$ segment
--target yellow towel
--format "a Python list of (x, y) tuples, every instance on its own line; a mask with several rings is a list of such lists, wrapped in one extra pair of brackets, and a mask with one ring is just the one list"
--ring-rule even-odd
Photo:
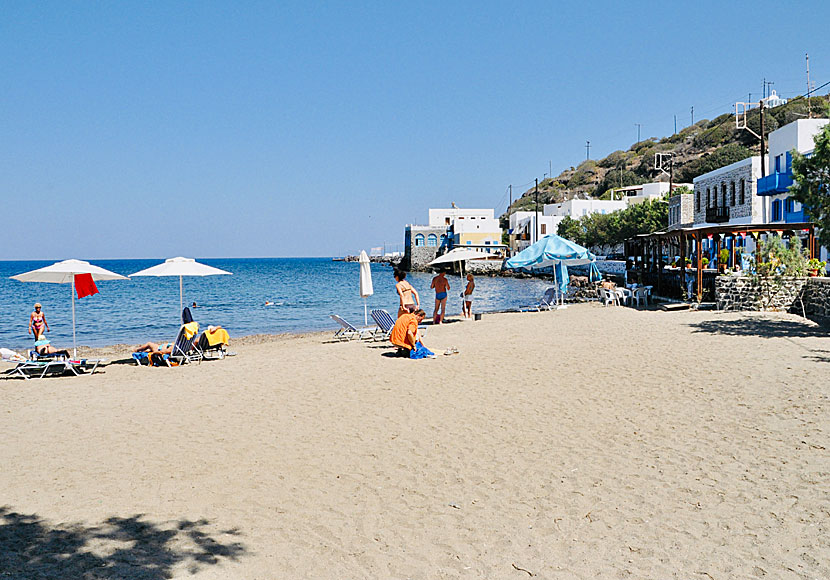
[(195, 321), (184, 325), (185, 336), (188, 340), (198, 333), (199, 327), (198, 323)]
[(212, 330), (208, 329), (205, 333), (207, 341), (210, 346), (215, 346), (219, 344), (229, 344), (229, 334), (223, 327), (217, 327)]

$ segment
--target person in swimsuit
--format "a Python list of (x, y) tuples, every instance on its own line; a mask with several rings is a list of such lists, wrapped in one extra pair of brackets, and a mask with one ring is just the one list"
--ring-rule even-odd
[(434, 324), (441, 324), (446, 315), (446, 305), (448, 293), (450, 289), (450, 284), (446, 277), (445, 272), (438, 272), (438, 275), (433, 278), (431, 286), (435, 291), (435, 305), (433, 317)]
[(41, 304), (37, 302), (34, 306), (34, 312), (31, 313), (28, 330), (28, 334), (34, 334), (35, 341), (38, 341), (45, 331), (49, 331), (49, 327), (44, 315), (41, 310)]
[(405, 313), (413, 313), (416, 309), (420, 308), (420, 299), (418, 293), (411, 284), (405, 280), (407, 273), (401, 270), (396, 270), (394, 274), (396, 282), (396, 288), (400, 301), (398, 313), (398, 317)]
[(468, 273), (466, 277), (467, 283), (463, 296), (463, 302), (462, 307), (463, 313), (466, 318), (472, 318), (471, 307), (475, 287), (474, 276)]
[(173, 343), (166, 343), (160, 344), (151, 342), (147, 342), (136, 349), (135, 352), (147, 352), (151, 354), (172, 354)]
[(49, 339), (41, 338), (35, 342), (35, 350), (37, 354), (42, 356), (49, 355), (53, 355), (62, 356), (67, 358), (71, 356), (68, 350), (58, 350), (51, 346)]

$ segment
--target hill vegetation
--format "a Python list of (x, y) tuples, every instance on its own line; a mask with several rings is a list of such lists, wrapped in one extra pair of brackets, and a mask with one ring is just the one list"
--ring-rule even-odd
[[(674, 155), (674, 183), (691, 183), (694, 178), (707, 172), (759, 153), (760, 144), (758, 139), (748, 131), (736, 129), (734, 114), (727, 113), (710, 120), (701, 120), (671, 136), (660, 139), (650, 138), (633, 145), (627, 150), (618, 150), (599, 160), (587, 160), (564, 171), (560, 175), (541, 181), (539, 185), (539, 204), (558, 203), (576, 197), (610, 198), (609, 189), (656, 181), (667, 181), (667, 177), (654, 169), (654, 153), (671, 151)], [(806, 118), (808, 108), (806, 98), (796, 98), (783, 105), (765, 111), (765, 134), (800, 118)], [(509, 212), (535, 209), (534, 188), (530, 188), (511, 206)], [(830, 116), (830, 96), (811, 97), (813, 117)], [(760, 113), (756, 108), (747, 114), (747, 126), (760, 134)]]

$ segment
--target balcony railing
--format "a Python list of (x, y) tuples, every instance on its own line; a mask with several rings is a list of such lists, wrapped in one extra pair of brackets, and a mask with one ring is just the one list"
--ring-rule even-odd
[(787, 192), (789, 187), (793, 184), (793, 174), (789, 171), (784, 173), (774, 173), (757, 180), (757, 195), (762, 196), (768, 196)]
[(706, 222), (713, 223), (723, 223), (729, 221), (729, 207), (710, 207), (706, 209)]

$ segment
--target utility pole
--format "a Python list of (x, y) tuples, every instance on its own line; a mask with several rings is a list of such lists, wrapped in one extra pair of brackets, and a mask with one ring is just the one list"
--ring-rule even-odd
[(590, 158), (590, 141), (588, 140), (586, 140), (586, 160), (589, 160)]
[(538, 178), (536, 178), (535, 195), (535, 207), (534, 234), (535, 238), (533, 241), (534, 244), (539, 238), (539, 216), (538, 193)]
[(639, 144), (641, 140), (641, 124), (639, 123), (635, 123), (635, 125), (637, 128), (637, 143), (639, 146)]
[(809, 54), (805, 52), (806, 60), (807, 87), (808, 114), (808, 119), (811, 118), (811, 100), (810, 96), (811, 90), (810, 76), (809, 63)]
[(762, 81), (762, 99), (765, 98), (766, 98), (766, 89), (767, 85), (765, 77), (764, 77)]
[(766, 174), (765, 157), (765, 139), (764, 116), (764, 100), (759, 101), (760, 115), (760, 145), (761, 167), (761, 175), (763, 178)]
[(509, 187), (509, 198), (510, 200), (508, 208), (508, 218), (509, 216), (510, 208), (512, 208), (512, 184), (510, 184)]
[(675, 113), (674, 118), (674, 134), (677, 134), (677, 117)]
[(549, 175), (552, 179), (552, 160), (549, 160)]
[(691, 106), (691, 125), (694, 125), (694, 106)]

